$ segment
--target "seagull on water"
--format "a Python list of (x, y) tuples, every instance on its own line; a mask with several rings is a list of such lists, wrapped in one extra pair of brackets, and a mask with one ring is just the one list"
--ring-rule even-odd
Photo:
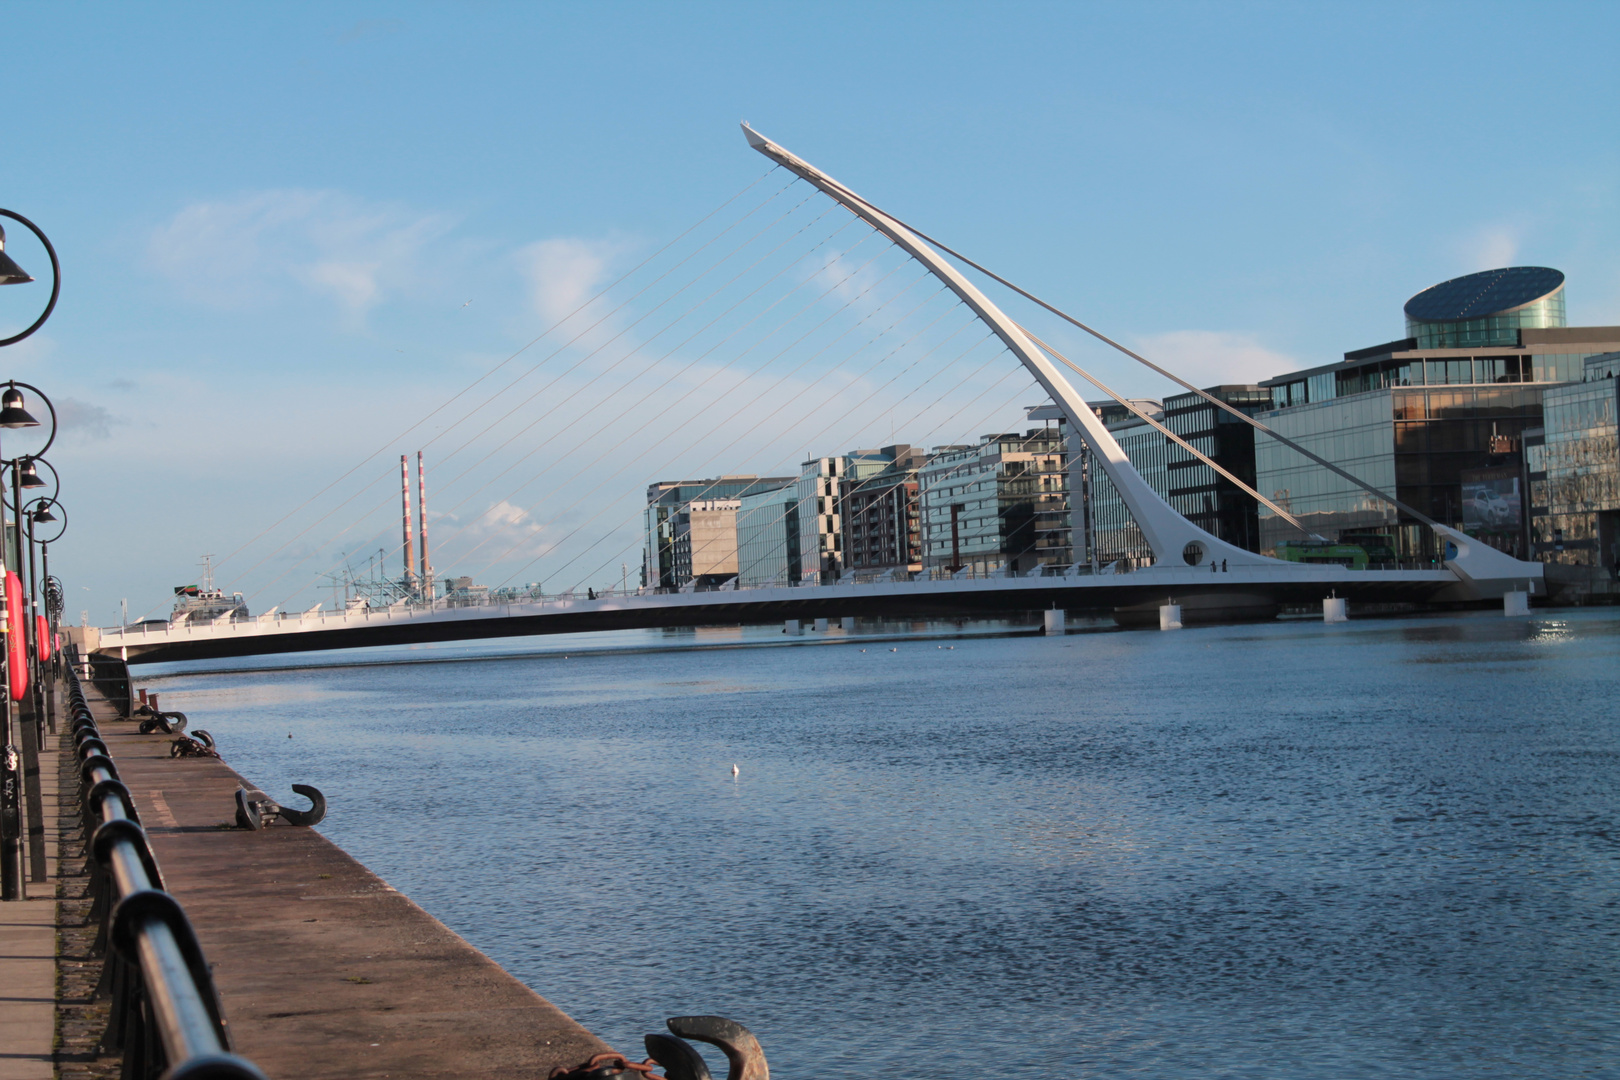
[(735, 779), (739, 774), (740, 770), (738, 765), (734, 763), (731, 767), (731, 774)]

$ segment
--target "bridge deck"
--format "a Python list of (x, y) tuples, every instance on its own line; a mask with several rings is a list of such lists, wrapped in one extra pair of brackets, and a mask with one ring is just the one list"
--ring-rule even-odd
[(143, 630), (103, 631), (99, 651), (125, 655), (130, 662), (167, 662), (287, 652), (312, 651), (517, 636), (700, 625), (753, 624), (823, 617), (939, 618), (1058, 608), (1074, 611), (1104, 611), (1175, 600), (1258, 612), (1282, 603), (1314, 603), (1331, 593), (1358, 602), (1423, 602), (1459, 582), (1449, 570), (1352, 571), (1338, 566), (1234, 567), (1231, 573), (1214, 573), (1197, 568), (1152, 568), (1131, 573), (1056, 577), (905, 581), (673, 594), (613, 595), (590, 599), (576, 597), (423, 609), (382, 610)]

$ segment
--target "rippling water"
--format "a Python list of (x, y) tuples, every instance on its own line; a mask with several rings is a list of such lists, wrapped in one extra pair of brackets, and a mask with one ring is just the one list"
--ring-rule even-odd
[(714, 1011), (742, 1021), (760, 1036), (778, 1076), (1620, 1077), (1620, 721), (1620, 616), (1576, 611), (1511, 621), (1498, 615), (1041, 636), (785, 641), (766, 632), (654, 635), (522, 643), (545, 654), (401, 665), (186, 675), (147, 683), (217, 736), (231, 765), (284, 798), (293, 780), (315, 783), (330, 797), (326, 834), (584, 1024), (629, 1053), (669, 1015)]

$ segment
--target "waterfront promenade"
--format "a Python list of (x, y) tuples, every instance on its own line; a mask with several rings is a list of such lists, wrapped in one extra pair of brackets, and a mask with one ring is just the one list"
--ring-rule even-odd
[[(237, 1053), (253, 1061), (270, 1077), (546, 1077), (556, 1065), (574, 1066), (608, 1047), (313, 829), (278, 824), (260, 832), (233, 827), (234, 792), (245, 781), (219, 759), (170, 757), (170, 736), (139, 734), (105, 699), (90, 698), (97, 724), (136, 803), (170, 892), (189, 914), (210, 964)], [(99, 959), (85, 954), (94, 929), (87, 926), (72, 767), (45, 793), (57, 818), (46, 822), (62, 851), (52, 850), (53, 881), (29, 884), (32, 900), (0, 906), (4, 931), (0, 1078), (22, 1080), (53, 1077), (53, 1051), (60, 1016), (61, 1044), (54, 1057), (63, 1077), (116, 1075), (119, 1059), (95, 1052), (107, 1011), (90, 993), (100, 972)], [(54, 779), (68, 744), (63, 742), (43, 764)], [(402, 831), (412, 829), (411, 807), (392, 807)], [(58, 1001), (58, 958), (63, 988)]]

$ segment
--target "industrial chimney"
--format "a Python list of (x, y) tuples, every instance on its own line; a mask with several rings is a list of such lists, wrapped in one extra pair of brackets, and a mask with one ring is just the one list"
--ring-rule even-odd
[(428, 524), (426, 510), (425, 471), (423, 460), (423, 453), (419, 450), (417, 454), (418, 494), (418, 508), (420, 519), (420, 579), (423, 596), (429, 601), (433, 600), (435, 591), (433, 573), (429, 560)]
[(416, 577), (414, 567), (414, 550), (409, 478), (408, 459), (406, 455), (401, 455), (403, 542), (404, 587), (407, 593), (414, 593), (416, 589)]

